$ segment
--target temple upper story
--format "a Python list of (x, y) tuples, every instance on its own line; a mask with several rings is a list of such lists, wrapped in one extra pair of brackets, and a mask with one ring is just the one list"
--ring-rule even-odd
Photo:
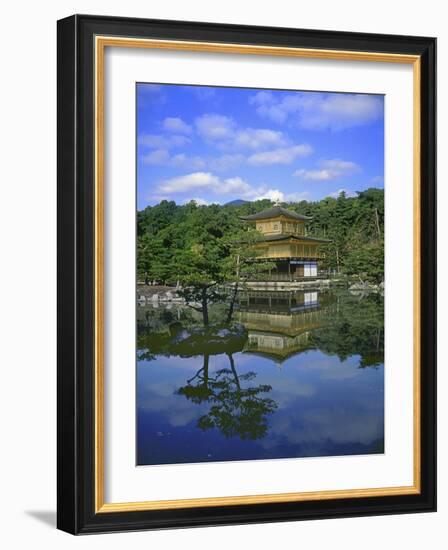
[(306, 225), (312, 218), (284, 208), (279, 205), (274, 205), (273, 207), (252, 215), (241, 217), (244, 221), (248, 223), (252, 229), (258, 231), (261, 235), (261, 239), (250, 246), (257, 252), (258, 259), (280, 260), (276, 265), (275, 273), (277, 277), (290, 279), (317, 275), (317, 260), (324, 257), (324, 252), (320, 249), (321, 245), (330, 241), (308, 235)]
[(306, 236), (306, 222), (313, 218), (307, 216), (301, 215), (277, 205), (276, 206), (255, 214), (243, 217), (241, 218), (253, 226), (252, 227), (267, 236), (283, 235)]

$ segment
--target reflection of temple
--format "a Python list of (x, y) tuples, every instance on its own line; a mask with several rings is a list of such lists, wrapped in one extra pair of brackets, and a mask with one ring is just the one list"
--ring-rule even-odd
[(280, 362), (293, 355), (314, 348), (310, 338), (311, 331), (322, 327), (329, 323), (333, 308), (329, 305), (321, 306), (319, 302), (317, 292), (252, 291), (240, 293), (239, 297), (237, 319), (248, 329), (248, 340), (246, 344), (245, 351), (269, 356)]

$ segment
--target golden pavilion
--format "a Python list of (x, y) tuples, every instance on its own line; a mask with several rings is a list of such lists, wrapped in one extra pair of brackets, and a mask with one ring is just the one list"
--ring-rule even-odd
[(271, 272), (270, 276), (271, 280), (279, 280), (292, 281), (309, 277), (317, 277), (319, 269), (319, 260), (323, 258), (325, 254), (320, 250), (321, 245), (331, 241), (325, 239), (308, 236), (306, 225), (312, 218), (284, 208), (277, 204), (271, 208), (249, 216), (240, 217), (253, 228), (262, 234), (262, 238), (251, 246), (256, 250), (258, 259), (275, 263), (275, 267)]

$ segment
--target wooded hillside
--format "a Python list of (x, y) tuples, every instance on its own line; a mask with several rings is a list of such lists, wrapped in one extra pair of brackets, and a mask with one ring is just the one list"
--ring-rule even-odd
[[(219, 283), (234, 279), (234, 255), (244, 254), (243, 249), (235, 246), (247, 232), (247, 226), (238, 218), (270, 208), (274, 204), (268, 199), (240, 204), (198, 206), (194, 201), (181, 206), (172, 201), (163, 201), (155, 206), (148, 206), (137, 214), (137, 266), (139, 278), (148, 281), (156, 281), (171, 284), (180, 280), (185, 285), (193, 281), (206, 286), (210, 282)], [(348, 197), (342, 192), (338, 198), (328, 197), (316, 202), (283, 203), (285, 208), (313, 217), (308, 226), (308, 234), (318, 237), (324, 237), (332, 241), (322, 249), (326, 252), (326, 258), (321, 264), (321, 268), (330, 269), (342, 274), (357, 275), (362, 279), (377, 283), (383, 281), (384, 271), (384, 193), (382, 189), (371, 188), (353, 197)]]

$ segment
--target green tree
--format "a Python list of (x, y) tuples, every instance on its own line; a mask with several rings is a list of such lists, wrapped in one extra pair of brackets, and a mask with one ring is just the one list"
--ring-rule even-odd
[(162, 240), (158, 237), (151, 236), (145, 233), (137, 242), (137, 276), (147, 284), (154, 280), (163, 283), (171, 278), (171, 256), (170, 251), (164, 245)]
[[(139, 277), (146, 281), (155, 280), (162, 283), (183, 286), (181, 291), (191, 306), (202, 310), (204, 322), (208, 324), (208, 304), (223, 298), (219, 290), (221, 285), (232, 285), (227, 316), (229, 322), (232, 317), (236, 294), (246, 280), (260, 277), (271, 265), (256, 260), (256, 255), (249, 245), (260, 236), (256, 231), (250, 232), (240, 218), (271, 207), (273, 203), (266, 199), (234, 205), (219, 205), (199, 206), (193, 201), (183, 205), (177, 205), (172, 201), (163, 201), (155, 206), (148, 207), (137, 214), (137, 266)], [(288, 208), (299, 213), (312, 217), (307, 234), (327, 238), (331, 241), (321, 248), (327, 255), (321, 263), (321, 267), (343, 274), (360, 276), (364, 280), (379, 282), (383, 277), (384, 233), (384, 190), (371, 188), (350, 197), (341, 192), (337, 198), (328, 197), (316, 202), (303, 201), (283, 204)]]
[(177, 247), (173, 250), (172, 265), (176, 267), (173, 271), (173, 277), (179, 281), (181, 287), (178, 292), (186, 301), (188, 305), (202, 313), (204, 326), (209, 326), (209, 319), (208, 308), (211, 303), (222, 300), (223, 296), (218, 287), (226, 280), (226, 260), (229, 254), (228, 245), (224, 238), (226, 221), (219, 207), (213, 209), (197, 209), (182, 225), (184, 242), (181, 248)]
[(234, 232), (227, 238), (226, 243), (228, 254), (223, 264), (225, 271), (225, 279), (227, 283), (232, 283), (233, 287), (230, 296), (229, 305), (226, 322), (230, 323), (232, 319), (237, 296), (240, 289), (245, 287), (247, 281), (256, 279), (274, 267), (274, 263), (266, 261), (260, 261), (258, 258), (259, 254), (252, 246), (262, 239), (262, 234), (255, 230), (249, 231), (240, 224)]
[(345, 266), (345, 270), (348, 275), (356, 275), (363, 282), (367, 280), (379, 283), (384, 280), (384, 246), (383, 241), (378, 240), (373, 242), (358, 245), (349, 252), (347, 254), (344, 261)]

